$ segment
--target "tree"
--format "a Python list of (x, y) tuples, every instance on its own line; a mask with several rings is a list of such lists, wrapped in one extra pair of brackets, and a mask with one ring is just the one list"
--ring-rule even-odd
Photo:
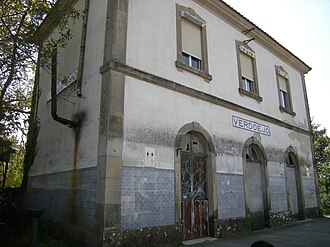
[[(37, 81), (33, 81), (34, 75), (37, 67), (42, 65), (47, 66), (48, 57), (56, 46), (63, 47), (71, 37), (71, 32), (68, 26), (69, 19), (75, 19), (79, 18), (79, 12), (73, 9), (64, 12), (61, 7), (67, 1), (57, 0), (1, 0), (0, 3), (0, 133), (1, 145), (7, 140), (14, 137), (16, 139), (27, 134), (28, 125), (30, 125), (30, 139), (26, 148), (27, 155), (25, 163), (26, 167), (24, 173), (28, 171), (33, 162), (36, 151), (35, 145), (38, 132), (38, 120), (35, 112), (37, 108), (39, 93)], [(51, 37), (44, 43), (45, 37), (40, 37), (46, 34), (38, 32), (45, 17), (55, 23), (59, 31), (56, 39)], [(62, 2), (58, 4), (54, 3)]]
[(321, 129), (319, 124), (312, 123), (312, 129), (314, 137), (315, 160), (319, 177), (320, 195), (324, 213), (330, 213), (330, 139), (325, 128)]
[(52, 4), (52, 1), (43, 0), (39, 1), (27, 0), (3, 0), (0, 5), (0, 97), (0, 122), (2, 134), (7, 136), (19, 130), (24, 132), (25, 128), (21, 125), (26, 123), (29, 111), (32, 87), (32, 83), (33, 72), (35, 68), (35, 64), (37, 51), (33, 41), (33, 36), (44, 17)]
[(1, 166), (2, 180), (1, 187), (5, 187), (8, 169), (9, 161), (10, 163), (11, 156), (14, 152), (15, 151), (12, 147), (12, 142), (8, 140), (6, 140), (0, 139), (0, 162)]
[(10, 140), (0, 140), (0, 187), (20, 187), (22, 181), (23, 175), (23, 168), (24, 148), (23, 144), (13, 138)]

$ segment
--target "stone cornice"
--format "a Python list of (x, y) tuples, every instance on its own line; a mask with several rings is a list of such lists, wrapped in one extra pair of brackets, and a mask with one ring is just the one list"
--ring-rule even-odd
[(65, 16), (78, 0), (57, 0), (56, 4), (54, 6), (50, 11), (48, 15), (40, 26), (36, 32), (34, 36), (35, 37), (34, 42), (37, 44), (42, 44), (45, 40), (57, 26), (63, 17)]
[(286, 63), (294, 68), (299, 72), (305, 74), (309, 72), (311, 68), (296, 56), (284, 47), (268, 34), (262, 30), (257, 26), (223, 1), (221, 0), (192, 0), (194, 1), (214, 14), (238, 30), (242, 32), (246, 30), (251, 30), (245, 35), (249, 38), (254, 38), (254, 41), (262, 46)]

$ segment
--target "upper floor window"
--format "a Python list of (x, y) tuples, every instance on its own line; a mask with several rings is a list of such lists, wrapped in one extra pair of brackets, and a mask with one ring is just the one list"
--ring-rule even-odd
[(176, 5), (177, 25), (177, 58), (176, 65), (178, 68), (187, 70), (191, 72), (199, 75), (203, 77), (207, 80), (211, 80), (212, 76), (208, 72), (207, 44), (206, 35), (206, 22), (190, 8), (184, 7), (185, 6)]
[(281, 76), (278, 76), (279, 87), (280, 95), (280, 105), (285, 108), (289, 109), (291, 108), (290, 103), (288, 91), (287, 87), (287, 83), (285, 78)]
[(238, 68), (239, 76), (240, 80), (239, 85), (239, 91), (240, 93), (251, 97), (255, 99), (261, 103), (262, 99), (259, 95), (259, 91), (257, 78), (256, 65), (256, 59), (255, 52), (246, 44), (244, 42), (236, 41), (237, 52)]
[(201, 27), (184, 18), (181, 21), (182, 46), (182, 61), (183, 63), (192, 67), (200, 70), (202, 69), (201, 65), (202, 57), (201, 33)]
[(289, 77), (288, 73), (280, 66), (275, 66), (276, 69), (277, 81), (279, 96), (279, 100), (280, 110), (290, 114), (295, 115), (292, 108), (292, 103), (290, 90)]

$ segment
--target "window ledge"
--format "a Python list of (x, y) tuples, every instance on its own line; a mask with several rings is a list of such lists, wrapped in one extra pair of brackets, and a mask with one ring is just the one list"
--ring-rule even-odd
[(259, 103), (263, 101), (262, 97), (258, 95), (245, 90), (243, 88), (239, 88), (239, 93), (242, 95), (248, 96), (252, 98), (253, 98), (259, 102)]
[(176, 67), (181, 68), (179, 69), (183, 69), (190, 72), (202, 77), (207, 81), (211, 81), (212, 79), (212, 75), (210, 75), (210, 74), (206, 72), (192, 67), (185, 64), (180, 61), (176, 61), (175, 63)]
[(296, 116), (296, 114), (293, 110), (286, 108), (282, 106), (279, 106), (280, 111), (283, 112), (284, 112), (293, 116)]

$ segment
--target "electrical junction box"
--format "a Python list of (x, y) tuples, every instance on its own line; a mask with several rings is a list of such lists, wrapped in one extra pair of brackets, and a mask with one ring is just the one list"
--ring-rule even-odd
[(156, 163), (155, 150), (155, 148), (147, 147), (145, 147), (145, 167), (155, 167)]

